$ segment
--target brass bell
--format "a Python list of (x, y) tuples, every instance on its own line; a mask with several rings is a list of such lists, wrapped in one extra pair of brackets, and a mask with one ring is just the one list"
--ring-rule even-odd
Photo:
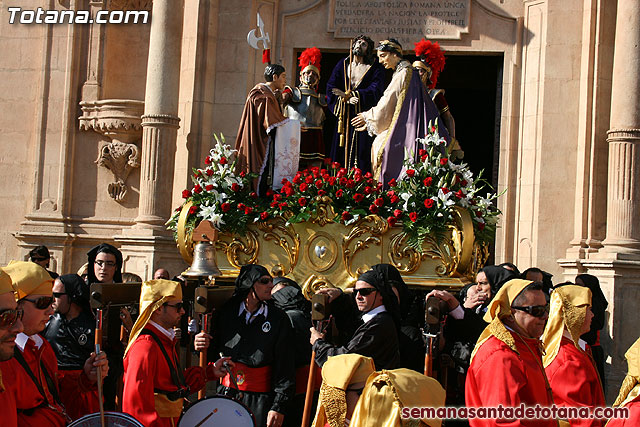
[(217, 267), (214, 243), (210, 241), (200, 241), (195, 244), (192, 264), (188, 270), (181, 275), (183, 276), (191, 278), (214, 276), (213, 277), (221, 276), (221, 272)]

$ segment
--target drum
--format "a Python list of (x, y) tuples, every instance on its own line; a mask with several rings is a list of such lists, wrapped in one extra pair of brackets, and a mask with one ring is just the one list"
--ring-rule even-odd
[(253, 415), (244, 405), (226, 396), (214, 396), (197, 401), (188, 407), (179, 420), (178, 427), (218, 427), (223, 426), (246, 427), (255, 427)]
[[(125, 413), (111, 412), (105, 412), (105, 427), (145, 427), (132, 416)], [(100, 413), (94, 413), (83, 416), (70, 424), (67, 427), (101, 427), (101, 422)]]

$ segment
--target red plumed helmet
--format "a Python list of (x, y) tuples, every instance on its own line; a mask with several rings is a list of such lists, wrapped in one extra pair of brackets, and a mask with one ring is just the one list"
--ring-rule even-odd
[(443, 53), (438, 42), (433, 42), (423, 39), (417, 43), (414, 43), (415, 47), (415, 53), (421, 61), (429, 65), (431, 69), (432, 73), (430, 80), (431, 82), (430, 88), (435, 88), (439, 74), (444, 69), (445, 61), (444, 51)]
[(309, 67), (319, 75), (320, 75), (320, 70), (321, 54), (320, 50), (316, 47), (312, 47), (304, 50), (301, 54), (299, 60), (299, 65), (303, 73)]

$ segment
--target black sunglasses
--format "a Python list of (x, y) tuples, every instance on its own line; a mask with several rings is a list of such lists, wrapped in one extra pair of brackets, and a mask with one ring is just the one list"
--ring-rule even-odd
[(52, 292), (54, 298), (60, 298), (65, 295), (69, 295), (67, 293), (63, 292)]
[(377, 289), (373, 288), (354, 288), (353, 293), (354, 297), (357, 297), (358, 293), (364, 297), (365, 297), (377, 291)]
[(34, 304), (37, 309), (42, 310), (49, 308), (52, 304), (54, 299), (53, 296), (44, 296), (40, 297), (36, 298), (38, 299), (33, 300), (25, 298), (22, 299), (30, 302)]
[(262, 277), (256, 281), (259, 283), (265, 285), (271, 283), (273, 280), (273, 278), (269, 277)]
[(1, 311), (0, 312), (0, 328), (7, 329), (11, 327), (16, 323), (18, 319), (22, 319), (23, 315), (23, 309), (6, 309)]
[(165, 306), (172, 307), (176, 309), (176, 311), (179, 311), (186, 306), (184, 302), (179, 302), (175, 304), (164, 303), (163, 306)]
[(526, 312), (532, 316), (540, 318), (544, 316), (549, 313), (549, 305), (524, 306), (512, 306), (512, 309), (514, 309)]

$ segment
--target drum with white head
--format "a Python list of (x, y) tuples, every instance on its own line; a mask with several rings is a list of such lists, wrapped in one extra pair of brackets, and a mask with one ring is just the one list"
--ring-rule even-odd
[[(125, 413), (111, 412), (104, 412), (105, 422), (105, 427), (145, 427), (132, 416)], [(102, 427), (100, 413), (92, 413), (82, 417), (69, 424), (68, 427)]]
[(180, 418), (178, 423), (178, 427), (216, 427), (223, 426), (246, 427), (255, 427), (255, 423), (252, 412), (242, 404), (226, 396), (215, 396), (200, 400), (190, 405)]

